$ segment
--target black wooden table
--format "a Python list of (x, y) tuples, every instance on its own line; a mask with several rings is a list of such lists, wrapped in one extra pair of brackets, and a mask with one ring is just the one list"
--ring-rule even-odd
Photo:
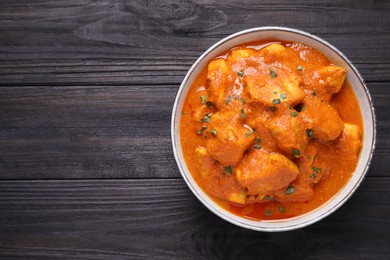
[[(187, 1), (171, 0), (165, 1), (119, 0), (93, 1), (1, 0), (0, 8), (0, 259), (131, 259), (136, 258), (167, 259), (384, 259), (390, 257), (390, 12), (390, 1), (309, 1), (266, 0), (262, 1)], [(346, 54), (363, 75), (373, 98), (377, 116), (377, 146), (368, 175), (353, 197), (335, 213), (316, 224), (296, 231), (277, 233), (254, 232), (234, 226), (217, 217), (203, 206), (189, 190), (181, 177), (173, 157), (170, 138), (170, 118), (173, 102), (180, 83), (188, 69), (200, 54), (223, 37), (243, 29), (268, 25), (285, 26), (304, 30), (324, 38)]]

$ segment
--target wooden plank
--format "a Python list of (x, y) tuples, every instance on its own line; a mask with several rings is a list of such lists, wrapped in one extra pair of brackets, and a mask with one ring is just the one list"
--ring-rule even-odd
[(64, 0), (60, 1), (41, 0), (32, 2), (26, 1), (0, 1), (0, 85), (30, 84), (35, 85), (79, 85), (85, 83), (99, 85), (128, 84), (176, 84), (180, 83), (188, 69), (200, 54), (214, 43), (226, 36), (243, 29), (270, 25), (291, 27), (308, 31), (321, 37), (333, 44), (346, 54), (357, 67), (367, 81), (390, 81), (390, 15), (390, 5), (388, 1), (311, 1), (307, 0), (290, 2), (286, 0), (266, 1), (231, 1), (227, 3), (214, 0), (198, 1), (113, 1), (106, 0), (97, 2)]
[[(52, 179), (75, 178), (131, 178), (180, 177), (173, 156), (170, 135), (170, 119), (173, 103), (178, 87), (169, 85), (154, 86), (98, 86), (44, 87), (1, 87), (0, 101), (0, 179)], [(389, 176), (390, 142), (387, 134), (390, 130), (390, 90), (385, 83), (368, 84), (375, 102), (378, 124), (377, 146), (369, 176)]]
[(35, 259), (129, 259), (255, 259), (261, 255), (261, 259), (328, 259), (332, 258), (365, 259), (382, 259), (390, 254), (390, 209), (389, 205), (390, 201), (390, 178), (366, 178), (355, 194), (344, 206), (327, 218), (311, 226), (296, 231), (277, 233), (266, 233), (247, 230), (228, 223), (214, 215), (203, 206), (189, 190), (182, 180), (159, 179), (149, 180), (91, 181), (0, 181), (0, 259), (9, 259), (13, 257)]

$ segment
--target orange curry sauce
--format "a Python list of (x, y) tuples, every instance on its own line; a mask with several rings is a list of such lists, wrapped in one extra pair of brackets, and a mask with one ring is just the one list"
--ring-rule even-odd
[[(354, 93), (348, 82), (344, 81), (346, 70), (340, 68), (341, 73), (328, 75), (333, 69), (326, 66), (333, 66), (323, 54), (310, 47), (297, 43), (274, 41), (263, 41), (244, 44), (224, 53), (210, 61), (209, 66), (203, 69), (191, 86), (182, 109), (180, 128), (181, 143), (184, 157), (190, 172), (200, 187), (223, 208), (239, 216), (256, 220), (284, 219), (304, 214), (322, 205), (340, 191), (347, 183), (356, 167), (361, 147), (363, 124), (360, 109)], [(280, 166), (283, 173), (273, 172), (264, 166), (246, 166), (249, 154), (257, 153), (266, 155), (277, 154), (294, 165)], [(232, 111), (235, 122), (229, 120), (216, 131), (218, 124), (212, 120), (224, 120), (216, 114), (230, 113)], [(227, 134), (231, 125), (231, 134), (236, 142), (224, 145), (222, 138), (218, 144), (218, 135)], [(353, 125), (359, 131), (354, 140), (346, 130), (345, 124)], [(333, 123), (332, 113), (326, 110), (330, 107), (334, 110), (339, 121)], [(296, 93), (287, 84), (297, 84), (302, 94)], [(292, 179), (287, 183), (273, 183), (272, 176), (279, 180)], [(246, 197), (234, 198), (229, 194), (240, 192)], [(197, 149), (202, 149), (208, 158), (200, 158)], [(301, 124), (295, 129), (281, 124)], [(272, 179), (259, 177), (268, 173)], [(336, 85), (341, 76), (342, 80), (338, 90)], [(224, 63), (210, 64), (218, 60)], [(269, 187), (279, 187), (274, 191)], [(224, 71), (225, 64), (230, 67)], [(237, 126), (242, 130), (232, 129)], [(236, 137), (244, 132), (244, 136)]]

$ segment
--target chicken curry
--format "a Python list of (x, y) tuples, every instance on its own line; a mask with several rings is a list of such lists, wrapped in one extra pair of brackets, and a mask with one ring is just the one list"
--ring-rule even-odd
[(363, 124), (360, 109), (352, 88), (345, 79), (348, 70), (333, 64), (321, 53), (314, 48), (298, 43), (270, 41), (266, 42), (253, 42), (236, 47), (210, 61), (197, 77), (190, 88), (183, 106), (180, 124), (180, 135), (183, 154), (190, 172), (200, 187), (220, 205), (231, 212), (240, 216), (256, 220), (289, 218), (306, 213), (318, 207), (337, 194), (348, 181), (356, 168), (361, 148)]

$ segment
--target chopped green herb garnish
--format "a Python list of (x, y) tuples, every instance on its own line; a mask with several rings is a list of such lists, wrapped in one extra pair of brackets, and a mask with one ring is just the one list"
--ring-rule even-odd
[(317, 167), (312, 167), (313, 170), (318, 173), (321, 173), (322, 169)]
[(317, 97), (317, 94), (315, 90), (314, 90), (312, 94), (314, 97)]
[(316, 173), (315, 175), (314, 171), (310, 177), (314, 180), (316, 179)]
[(286, 192), (285, 193), (289, 195), (290, 194), (294, 193), (295, 192), (295, 188), (293, 186), (289, 186), (286, 190)]
[(280, 104), (281, 102), (281, 100), (279, 99), (273, 99), (272, 102), (274, 104)]
[(244, 73), (241, 69), (240, 71), (237, 72), (237, 74), (239, 77), (243, 77)]
[(229, 94), (225, 102), (227, 104), (225, 105), (229, 105), (231, 98), (231, 97)]
[(271, 196), (267, 195), (263, 197), (263, 198), (267, 200), (272, 201), (273, 199)]
[(315, 135), (314, 134), (313, 130), (309, 129), (307, 129), (306, 132), (308, 137), (311, 138)]
[(253, 134), (253, 132), (247, 132), (246, 131), (245, 136), (247, 136), (247, 137)]
[(275, 111), (275, 107), (274, 106), (270, 106), (270, 109), (273, 113)]
[(201, 122), (206, 123), (210, 123), (210, 117), (207, 117), (207, 116), (203, 118), (202, 117)]
[(181, 114), (184, 115), (187, 113), (183, 111)]
[(237, 96), (235, 96), (235, 99), (238, 100), (240, 98), (237, 94)]
[(279, 207), (279, 211), (282, 213), (286, 212), (285, 211), (285, 208), (283, 207)]
[(300, 156), (300, 150), (296, 149), (292, 149), (292, 153), (296, 156)]
[(300, 114), (296, 111), (294, 111), (291, 113), (292, 117), (295, 117), (299, 115)]
[(213, 130), (210, 131), (211, 134), (216, 135), (217, 133), (217, 131), (213, 129)]
[(299, 67), (298, 65), (296, 69), (300, 71), (302, 71), (303, 68), (300, 64)]
[(202, 129), (196, 132), (200, 135), (208, 128), (205, 126), (204, 126), (201, 128)]
[(265, 212), (265, 216), (269, 216), (273, 213), (271, 211), (267, 210)]
[(243, 105), (247, 103), (246, 102), (244, 98), (241, 98), (241, 102)]
[(273, 66), (269, 68), (270, 70), (270, 74), (271, 78), (273, 78), (277, 77), (277, 75), (274, 70), (274, 67)]
[(226, 175), (227, 173), (232, 174), (233, 170), (231, 166), (229, 165), (225, 167), (224, 170), (223, 174)]
[(241, 109), (241, 116), (244, 120), (246, 117), (246, 115), (244, 109)]
[(258, 150), (261, 149), (261, 145), (256, 145), (255, 144), (254, 149)]
[(256, 144), (257, 143), (261, 142), (261, 139), (257, 137), (255, 139)]
[(293, 107), (290, 105), (287, 107), (291, 110)]
[(200, 98), (203, 105), (204, 103), (205, 105), (206, 101), (207, 96), (205, 95), (204, 95), (200, 96)]
[(285, 98), (286, 100), (287, 95), (283, 93), (281, 94), (280, 95), (280, 99), (284, 100)]
[(306, 109), (306, 107), (305, 106), (301, 106), (301, 111), (305, 111)]

